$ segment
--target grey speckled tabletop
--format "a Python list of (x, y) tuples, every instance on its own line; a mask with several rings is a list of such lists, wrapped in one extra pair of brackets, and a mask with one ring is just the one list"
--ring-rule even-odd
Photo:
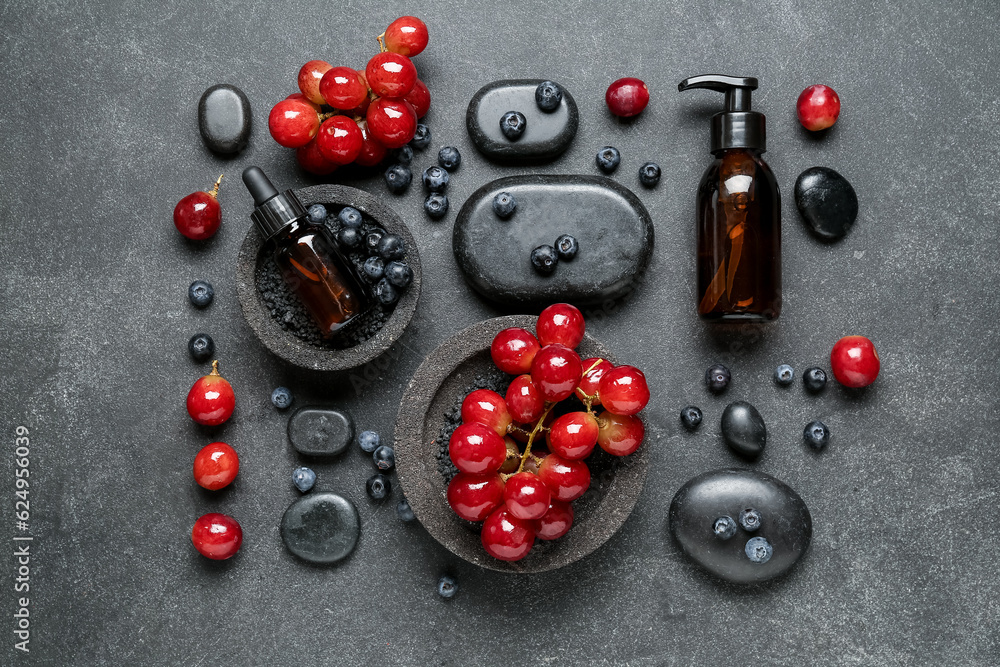
[[(848, 0), (841, 2), (477, 3), (243, 2), (97, 3), (12, 1), (1, 8), (3, 95), (0, 99), (0, 218), (3, 222), (0, 358), (4, 443), (0, 471), (0, 663), (68, 665), (429, 664), (784, 665), (1000, 664), (998, 557), (998, 314), (997, 175), (1000, 171), (1000, 61), (994, 0)], [(234, 263), (251, 204), (236, 176), (257, 162), (285, 187), (313, 183), (266, 134), (266, 113), (276, 100), (294, 91), (297, 68), (311, 57), (361, 67), (375, 50), (374, 36), (400, 14), (419, 14), (431, 28), (431, 45), (415, 61), (434, 98), (428, 120), (436, 146), (454, 144), (466, 157), (449, 190), (455, 208), (489, 179), (528, 170), (492, 165), (476, 155), (464, 128), (465, 104), (477, 89), (495, 78), (550, 77), (568, 86), (581, 108), (580, 132), (564, 157), (534, 172), (593, 173), (595, 150), (610, 142), (624, 155), (616, 179), (637, 191), (656, 221), (656, 247), (646, 280), (628, 300), (588, 314), (591, 332), (645, 369), (656, 394), (648, 410), (651, 474), (633, 515), (610, 542), (582, 562), (542, 576), (505, 576), (459, 562), (417, 526), (399, 523), (392, 502), (374, 506), (363, 493), (372, 466), (358, 450), (317, 468), (320, 488), (339, 491), (359, 504), (364, 532), (354, 556), (336, 568), (306, 568), (282, 549), (277, 522), (294, 495), (289, 473), (297, 463), (267, 396), (278, 383), (291, 386), (299, 402), (342, 406), (363, 426), (389, 435), (404, 386), (425, 355), (459, 328), (500, 313), (465, 287), (450, 252), (454, 212), (438, 224), (423, 216), (420, 187), (390, 199), (378, 177), (350, 182), (390, 201), (414, 231), (424, 265), (424, 294), (409, 333), (379, 362), (348, 376), (326, 377), (285, 366), (261, 347), (242, 318), (234, 291)], [(783, 189), (785, 311), (775, 325), (719, 329), (694, 317), (693, 197), (707, 163), (708, 117), (721, 103), (715, 93), (676, 93), (678, 80), (709, 71), (760, 77), (754, 106), (768, 115), (769, 161)], [(748, 590), (720, 584), (685, 559), (666, 533), (666, 509), (674, 493), (690, 476), (735, 462), (718, 438), (717, 420), (726, 402), (743, 397), (758, 405), (772, 436), (758, 468), (790, 483), (812, 509), (816, 537), (802, 564), (781, 582)], [(186, 340), (202, 329), (215, 336), (224, 371), (238, 391), (238, 414), (216, 434), (242, 453), (240, 479), (222, 494), (201, 493), (191, 479), (192, 456), (209, 439), (185, 414), (184, 395), (202, 369), (188, 358)], [(877, 384), (856, 398), (834, 385), (818, 398), (772, 385), (773, 366), (824, 364), (832, 343), (847, 332), (869, 335), (882, 353), (883, 369)], [(799, 221), (790, 195), (796, 174), (813, 165), (831, 166), (853, 182), (862, 204), (850, 237), (832, 247), (813, 241)], [(217, 159), (202, 147), (194, 118), (200, 92), (217, 81), (235, 83), (249, 95), (256, 115), (250, 148), (234, 160)], [(15, 650), (15, 432), (20, 424), (30, 431), (30, 654)], [(170, 222), (178, 198), (207, 186), (223, 171), (223, 230), (203, 247), (185, 244)], [(240, 519), (247, 537), (239, 557), (218, 565), (196, 555), (188, 538), (193, 519), (215, 509)], [(819, 81), (834, 86), (845, 106), (837, 126), (819, 141), (794, 121), (794, 101), (803, 87)], [(635, 122), (617, 123), (606, 112), (602, 95), (611, 79), (641, 76), (652, 90), (652, 104)], [(730, 364), (737, 379), (724, 399), (706, 395), (701, 374), (716, 359)], [(816, 457), (801, 442), (802, 426), (818, 417), (835, 433), (828, 450)], [(185, 287), (197, 277), (214, 282), (217, 302), (203, 312), (188, 306)], [(676, 415), (688, 402), (702, 405), (707, 423), (695, 436), (682, 431)], [(638, 188), (637, 169), (647, 159), (663, 165), (663, 181), (654, 192)], [(457, 574), (463, 589), (447, 604), (437, 597), (434, 583), (445, 570)], [(419, 153), (414, 167), (428, 166), (432, 153)]]

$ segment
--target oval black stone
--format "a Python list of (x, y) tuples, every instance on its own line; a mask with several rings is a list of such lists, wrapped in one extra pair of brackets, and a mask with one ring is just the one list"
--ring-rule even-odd
[(743, 401), (738, 401), (726, 406), (721, 419), (721, 430), (724, 440), (733, 452), (745, 458), (752, 460), (758, 458), (764, 450), (766, 442), (766, 425), (761, 415), (753, 405)]
[(352, 502), (341, 496), (330, 492), (322, 492), (304, 496), (291, 504), (284, 513), (280, 527), (281, 538), (289, 551), (300, 558), (312, 563), (329, 564), (343, 559), (354, 550), (360, 536), (360, 519), (356, 508)]
[[(483, 155), (495, 161), (524, 163), (548, 161), (563, 153), (568, 147), (577, 132), (579, 114), (575, 101), (564, 87), (562, 101), (554, 111), (547, 112), (540, 109), (535, 99), (536, 88), (543, 80), (499, 80), (484, 86), (473, 97), (468, 107), (466, 117), (467, 129), (474, 144)], [(507, 138), (500, 129), (500, 118), (509, 111), (521, 112), (526, 120), (526, 127), (523, 134), (514, 141)]]
[[(502, 178), (481, 187), (465, 202), (454, 225), (453, 248), (457, 262), (471, 285), (484, 296), (497, 302), (520, 305), (538, 305), (561, 301), (590, 305), (619, 297), (635, 289), (652, 253), (654, 232), (650, 215), (634, 193), (612, 180), (598, 176), (525, 175)], [(539, 275), (531, 265), (532, 249), (545, 244), (552, 245), (563, 233), (576, 237), (580, 251), (572, 261), (560, 261), (552, 275)], [(493, 198), (501, 192), (511, 193), (517, 202), (517, 209), (509, 219), (500, 219), (493, 210)]]
[(292, 446), (301, 454), (309, 456), (334, 456), (345, 450), (353, 438), (354, 428), (352, 420), (345, 414), (333, 409), (310, 407), (303, 407), (294, 413), (288, 422), (287, 433)]
[(240, 89), (228, 84), (217, 84), (207, 89), (200, 99), (198, 106), (198, 120), (200, 133), (206, 146), (213, 152), (226, 155), (238, 153), (247, 145), (251, 129), (251, 109), (249, 99)]
[(855, 191), (849, 182), (835, 170), (825, 167), (813, 167), (802, 172), (796, 180), (794, 194), (797, 208), (812, 232), (822, 239), (831, 241), (841, 238), (847, 234), (853, 225), (858, 215), (858, 200)]
[[(761, 582), (777, 577), (791, 568), (806, 552), (812, 537), (812, 521), (808, 508), (796, 492), (776, 478), (755, 471), (734, 469), (722, 469), (702, 474), (687, 482), (674, 496), (669, 513), (670, 531), (682, 550), (697, 563), (720, 578), (737, 583)], [(716, 536), (713, 530), (714, 521), (721, 516), (737, 517), (743, 509), (754, 508), (762, 515), (761, 527), (752, 533), (739, 528), (732, 538), (724, 540)], [(763, 537), (772, 545), (773, 553), (768, 562), (759, 564), (750, 561), (745, 552), (746, 541), (757, 536)]]

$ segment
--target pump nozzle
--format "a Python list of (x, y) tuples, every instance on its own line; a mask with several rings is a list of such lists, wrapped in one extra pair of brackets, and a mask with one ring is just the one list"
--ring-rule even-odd
[(753, 77), (737, 77), (721, 75), (701, 75), (685, 79), (678, 86), (679, 91), (701, 88), (725, 93), (724, 111), (712, 117), (711, 136), (711, 152), (732, 148), (745, 148), (765, 150), (765, 118), (763, 114), (751, 110), (751, 91), (758, 88), (758, 80)]

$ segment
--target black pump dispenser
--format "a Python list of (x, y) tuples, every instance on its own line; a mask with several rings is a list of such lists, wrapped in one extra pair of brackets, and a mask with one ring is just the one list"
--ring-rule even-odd
[(290, 188), (280, 195), (268, 178), (258, 166), (251, 166), (244, 170), (242, 177), (244, 183), (254, 199), (255, 209), (250, 216), (266, 239), (271, 237), (283, 229), (288, 224), (306, 215), (307, 211)]
[(684, 91), (695, 88), (703, 88), (725, 93), (724, 111), (711, 117), (711, 152), (734, 148), (748, 148), (762, 153), (766, 151), (765, 115), (751, 110), (751, 92), (758, 87), (758, 79), (751, 77), (736, 77), (721, 75), (701, 75), (686, 79), (678, 85), (678, 91)]

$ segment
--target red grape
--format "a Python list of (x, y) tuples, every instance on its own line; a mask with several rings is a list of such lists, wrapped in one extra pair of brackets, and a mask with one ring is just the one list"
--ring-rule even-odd
[(535, 522), (519, 519), (512, 515), (504, 506), (491, 513), (484, 523), (481, 534), (481, 539), (484, 549), (492, 556), (503, 561), (516, 561), (525, 557), (530, 551), (534, 543), (536, 526)]
[(387, 152), (386, 148), (372, 137), (365, 120), (358, 120), (357, 125), (362, 134), (363, 141), (361, 150), (358, 156), (355, 160), (356, 163), (363, 166), (374, 166), (380, 163), (384, 158)]
[(561, 401), (573, 394), (582, 376), (583, 368), (579, 355), (573, 349), (557, 344), (544, 346), (535, 356), (531, 368), (531, 377), (543, 396), (547, 401), (556, 402)]
[(538, 470), (538, 477), (549, 487), (554, 499), (566, 502), (574, 500), (583, 495), (590, 486), (591, 476), (590, 471), (585, 462), (564, 459), (556, 454), (550, 454), (543, 459)]
[(503, 330), (496, 335), (491, 345), (491, 354), (494, 364), (503, 372), (514, 375), (524, 374), (530, 371), (534, 357), (540, 348), (540, 344), (533, 334), (522, 328), (509, 328)]
[(553, 540), (563, 536), (570, 530), (574, 517), (573, 507), (569, 503), (556, 500), (552, 500), (549, 509), (538, 521), (538, 529), (536, 535), (539, 539)]
[(833, 347), (830, 356), (832, 372), (839, 383), (846, 387), (853, 388), (860, 388), (870, 385), (878, 376), (880, 369), (880, 358), (873, 344), (868, 338), (858, 335), (842, 337)]
[(419, 119), (424, 117), (428, 111), (431, 103), (431, 98), (429, 90), (425, 84), (418, 78), (412, 90), (403, 98), (412, 105), (416, 114)]
[(404, 98), (413, 88), (417, 80), (417, 73), (416, 69), (408, 57), (392, 52), (383, 52), (372, 57), (366, 66), (365, 74), (368, 85), (374, 94), (381, 97), (396, 98)]
[(537, 321), (536, 330), (539, 343), (543, 346), (551, 344), (560, 344), (570, 348), (576, 348), (584, 338), (585, 326), (583, 315), (576, 307), (565, 303), (552, 304), (541, 312)]
[(599, 384), (599, 393), (603, 407), (616, 414), (623, 415), (632, 415), (637, 413), (645, 407), (649, 400), (650, 394), (644, 374), (638, 369), (632, 366), (625, 365), (616, 367), (604, 373)]
[(402, 147), (412, 139), (416, 130), (417, 118), (412, 106), (404, 100), (395, 100), (382, 97), (373, 101), (367, 109), (366, 116), (370, 130), (378, 141), (388, 148), (393, 149)]
[(316, 140), (320, 152), (326, 159), (335, 164), (344, 165), (353, 162), (358, 156), (363, 148), (364, 138), (360, 129), (355, 121), (343, 115), (337, 115), (325, 120), (320, 127)]
[(174, 208), (173, 218), (175, 226), (182, 235), (193, 240), (204, 240), (213, 236), (221, 224), (221, 208), (217, 198), (218, 190), (222, 178), (221, 174), (215, 186), (211, 191), (201, 191), (190, 194), (181, 199)]
[(238, 474), (239, 466), (239, 458), (235, 450), (225, 442), (215, 442), (207, 445), (199, 451), (194, 460), (193, 471), (195, 481), (205, 489), (216, 490), (223, 488), (231, 483)]
[(600, 426), (597, 441), (601, 448), (612, 455), (621, 456), (629, 455), (636, 451), (643, 441), (644, 437), (644, 425), (640, 417), (614, 414), (605, 410), (598, 419)]
[(503, 494), (504, 501), (509, 513), (520, 519), (528, 520), (539, 519), (547, 512), (551, 501), (551, 492), (538, 476), (529, 472), (521, 472), (512, 476), (506, 481)]
[(230, 558), (238, 552), (242, 542), (242, 530), (239, 523), (232, 517), (224, 514), (216, 513), (209, 513), (200, 517), (196, 522), (192, 530), (192, 541), (196, 549), (205, 557), (215, 560), (224, 560)]
[(497, 473), (479, 475), (459, 472), (450, 482), (447, 489), (447, 500), (454, 512), (463, 519), (470, 521), (482, 521), (495, 509), (503, 503), (504, 483)]
[(429, 38), (428, 31), (425, 23), (416, 17), (408, 16), (403, 16), (392, 22), (386, 30), (384, 36), (385, 45), (388, 51), (411, 57), (417, 55), (423, 51), (427, 45)]
[(621, 117), (632, 117), (642, 112), (648, 104), (650, 97), (648, 87), (641, 79), (630, 77), (626, 77), (617, 80), (610, 84), (606, 92), (606, 104), (613, 115)]
[(505, 441), (492, 429), (481, 424), (473, 423), (459, 425), (452, 435), (449, 442), (449, 454), (453, 463), (460, 471), (478, 474), (497, 472), (506, 458), (507, 448)]
[(272, 109), (269, 115), (268, 124), (271, 135), (279, 145), (290, 148), (297, 148), (305, 145), (315, 137), (319, 128), (319, 117), (314, 105), (305, 99), (298, 99), (293, 97), (278, 102)]
[(327, 102), (320, 91), (320, 82), (323, 78), (324, 74), (330, 70), (332, 66), (327, 62), (320, 60), (310, 60), (301, 67), (298, 76), (298, 87), (305, 98), (314, 103), (321, 105)]
[(517, 377), (512, 381), (507, 390), (505, 400), (509, 413), (514, 420), (521, 423), (535, 423), (544, 411), (544, 399), (537, 387), (532, 380), (530, 375), (525, 374)]
[(552, 424), (548, 433), (548, 442), (550, 450), (564, 459), (576, 460), (586, 458), (591, 452), (597, 443), (599, 429), (597, 419), (591, 414), (583, 411), (567, 413), (556, 419)]
[(824, 130), (834, 125), (839, 116), (841, 104), (837, 93), (828, 86), (820, 84), (810, 86), (803, 90), (798, 98), (796, 107), (798, 120), (807, 130), (814, 131)]
[(597, 406), (601, 404), (599, 393), (599, 383), (605, 372), (613, 368), (612, 364), (606, 360), (599, 358), (588, 358), (582, 362), (584, 373), (577, 388), (577, 397), (583, 400), (586, 396), (594, 396), (591, 403), (592, 405)]
[(326, 175), (331, 173), (337, 169), (339, 165), (332, 162), (322, 155), (317, 142), (314, 138), (306, 145), (296, 149), (296, 157), (301, 167), (311, 173), (318, 175)]
[(487, 389), (478, 389), (467, 395), (461, 406), (461, 415), (463, 423), (476, 423), (484, 425), (494, 430), (501, 436), (505, 436), (512, 420), (506, 404), (501, 396), (495, 392)]
[(194, 421), (202, 425), (211, 426), (217, 426), (225, 422), (232, 415), (235, 405), (235, 396), (232, 385), (219, 374), (217, 361), (213, 361), (211, 374), (200, 377), (192, 386), (187, 397), (186, 406), (189, 414)]
[(348, 67), (340, 66), (332, 68), (325, 73), (319, 86), (319, 91), (327, 104), (337, 109), (346, 110), (353, 109), (361, 104), (368, 97), (368, 88), (356, 71)]

